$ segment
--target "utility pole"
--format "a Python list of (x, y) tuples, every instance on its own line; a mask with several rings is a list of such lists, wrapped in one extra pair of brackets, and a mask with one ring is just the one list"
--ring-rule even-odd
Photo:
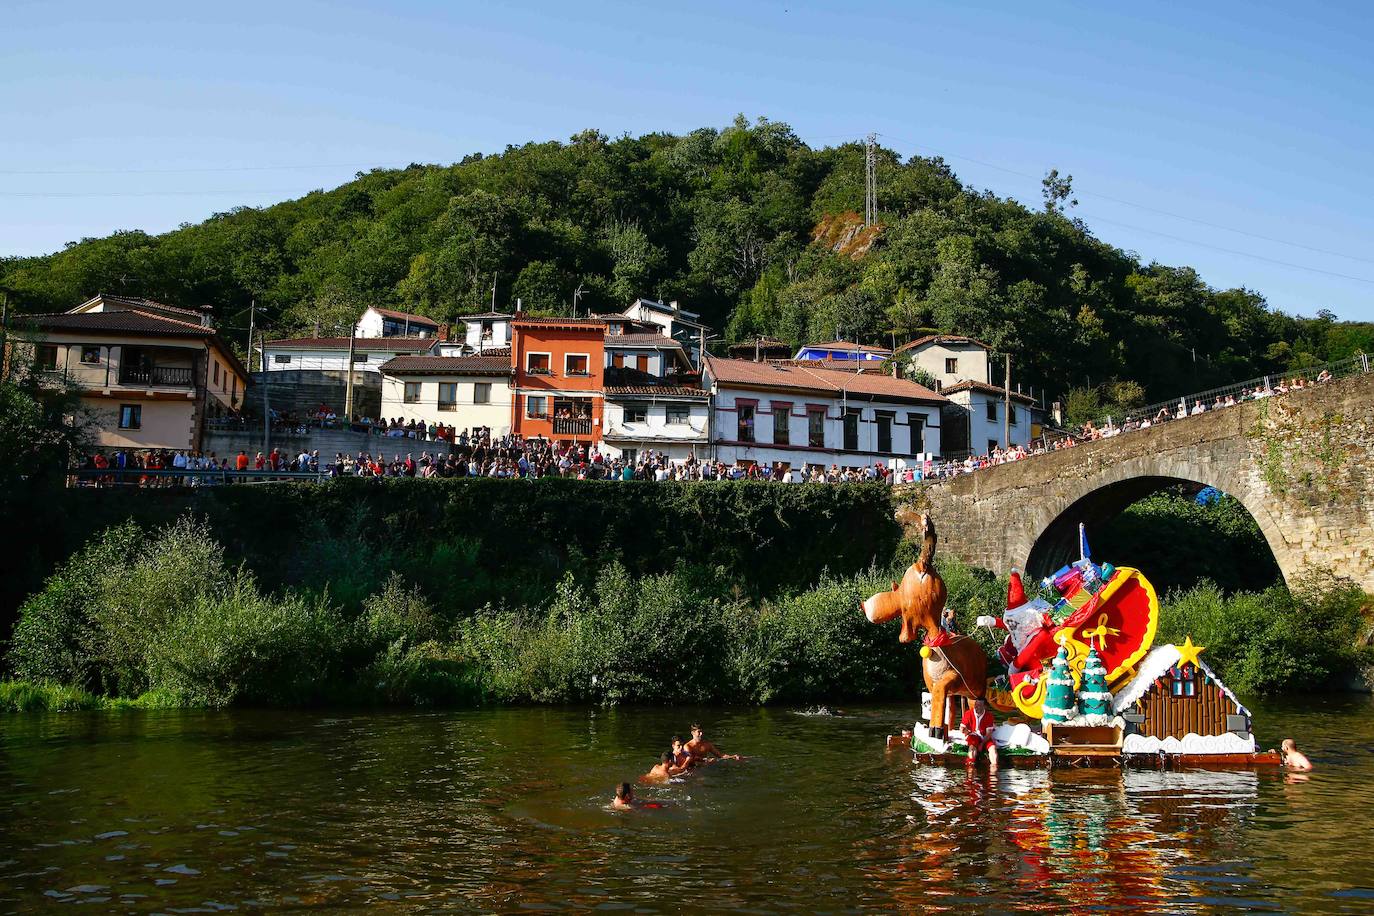
[(497, 272), (493, 271), (493, 280), (491, 290), (491, 312), (495, 313), (496, 305), (497, 281)]
[(1009, 449), (1011, 444), (1011, 407), (1010, 386), (1011, 358), (1009, 352), (1005, 356), (1004, 389), (1004, 449)]
[(250, 374), (252, 370), (253, 340), (254, 336), (255, 302), (255, 298), (250, 300), (250, 320), (248, 332), (247, 349), (247, 368)]
[(270, 432), (271, 414), (269, 392), (270, 394), (269, 374), (265, 368), (265, 332), (259, 332), (259, 350), (264, 354), (263, 377), (263, 445), (262, 450), (264, 455), (270, 455)]
[(351, 425), (353, 418), (354, 342), (356, 337), (351, 332), (349, 340), (348, 363), (346, 369), (346, 398), (344, 411), (347, 422)]
[(870, 133), (867, 138), (865, 153), (865, 204), (864, 227), (871, 227), (876, 220), (876, 133)]

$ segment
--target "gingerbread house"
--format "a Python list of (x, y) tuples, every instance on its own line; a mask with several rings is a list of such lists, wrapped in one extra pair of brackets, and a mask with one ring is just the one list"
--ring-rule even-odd
[(1256, 747), (1251, 728), (1250, 712), (1211, 669), (1196, 656), (1200, 650), (1188, 639), (1183, 646), (1158, 645), (1137, 665), (1134, 676), (1114, 694), (1115, 713), (1126, 723), (1122, 753), (1217, 754), (1253, 753)]

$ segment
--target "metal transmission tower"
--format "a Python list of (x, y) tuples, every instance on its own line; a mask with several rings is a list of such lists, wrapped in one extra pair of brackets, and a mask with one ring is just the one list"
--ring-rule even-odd
[(874, 225), (876, 218), (876, 133), (871, 133), (867, 136), (865, 162), (865, 172), (866, 190), (864, 223), (866, 227)]

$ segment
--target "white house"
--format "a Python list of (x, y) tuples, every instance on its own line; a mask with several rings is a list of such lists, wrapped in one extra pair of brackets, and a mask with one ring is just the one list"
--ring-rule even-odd
[(639, 298), (626, 307), (621, 314), (628, 318), (657, 325), (663, 329), (663, 333), (679, 342), (694, 365), (700, 365), (701, 338), (710, 334), (710, 329), (700, 322), (700, 314), (681, 308), (676, 300), (665, 304), (661, 301)]
[(465, 325), (464, 345), (472, 352), (505, 348), (511, 346), (511, 322), (515, 316), (510, 314), (491, 311), (462, 316), (457, 319)]
[(1005, 389), (995, 383), (989, 345), (971, 337), (956, 335), (929, 335), (900, 346), (894, 354), (908, 369), (924, 371), (934, 379), (941, 393), (951, 400), (954, 409), (946, 411), (944, 444), (948, 455), (954, 457), (969, 453), (982, 454), (1007, 445), (1028, 445), (1032, 437), (1034, 398), (1019, 392), (1010, 394), (1010, 441), (1006, 442), (1007, 399)]
[(377, 307), (368, 307), (355, 326), (355, 336), (366, 338), (393, 337), (437, 337), (440, 329), (439, 322), (425, 316)]
[(512, 414), (512, 371), (509, 353), (502, 354), (459, 357), (427, 356), (396, 356), (379, 367), (382, 375), (381, 416), (387, 419), (418, 420), (428, 424), (452, 426), (461, 430), (489, 426), (494, 436), (510, 433)]
[(941, 455), (941, 410), (950, 403), (943, 396), (917, 383), (872, 371), (856, 371), (814, 367), (790, 362), (760, 362), (724, 359), (707, 355), (703, 382), (712, 395), (711, 448), (714, 458), (725, 463), (783, 464), (788, 467), (866, 467), (880, 462), (895, 469)]
[[(350, 340), (345, 337), (279, 339), (266, 341), (263, 348), (263, 367), (268, 371), (311, 369), (316, 370), (346, 370), (349, 364)], [(401, 355), (429, 355), (434, 353), (439, 342), (436, 338), (400, 337), (355, 337), (352, 342), (353, 369), (377, 372), (388, 360)]]
[(1018, 392), (1012, 392), (1008, 406), (1005, 400), (1005, 388), (969, 380), (940, 389), (956, 410), (946, 412), (945, 422), (950, 443), (948, 451), (952, 458), (971, 450), (977, 454), (987, 454), (1004, 446), (1007, 430), (1004, 424), (1005, 411), (1010, 407), (1010, 445), (1028, 445), (1032, 438), (1034, 399)]
[(919, 369), (930, 375), (941, 388), (969, 380), (991, 384), (993, 380), (990, 373), (989, 345), (971, 337), (939, 334), (924, 336), (898, 347), (894, 354), (912, 369)]
[(605, 388), (603, 446), (610, 454), (622, 456), (633, 464), (644, 451), (650, 450), (676, 460), (707, 457), (709, 446), (709, 393), (698, 387), (665, 384), (632, 370), (607, 369)]

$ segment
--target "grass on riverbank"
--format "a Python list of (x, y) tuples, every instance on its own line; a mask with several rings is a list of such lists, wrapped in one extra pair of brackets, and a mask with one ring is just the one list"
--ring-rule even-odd
[[(15, 677), (0, 689), (0, 710), (75, 709), (117, 705), (197, 707), (338, 705), (469, 706), (487, 703), (638, 702), (793, 703), (913, 699), (920, 690), (919, 656), (896, 640), (895, 626), (871, 626), (857, 609), (865, 597), (887, 587), (911, 559), (903, 546), (888, 566), (844, 577), (825, 576), (811, 588), (760, 600), (741, 595), (728, 569), (681, 563), (668, 573), (636, 575), (614, 559), (592, 573), (566, 573), (548, 604), (516, 607), (489, 606), (474, 614), (444, 614), (422, 588), (393, 573), (358, 600), (338, 601), (327, 589), (265, 590), (245, 568), (232, 565), (206, 526), (187, 518), (152, 532), (128, 525), (110, 529), (69, 560), (23, 607), (8, 656)], [(1250, 694), (1340, 688), (1374, 658), (1374, 650), (1360, 645), (1366, 596), (1347, 582), (1332, 580), (1298, 589), (1226, 596), (1209, 584), (1169, 596), (1162, 616), (1160, 640), (1193, 635), (1214, 667), (1233, 688)], [(1006, 580), (947, 559), (939, 565), (964, 632), (974, 632), (975, 616), (1001, 612)], [(980, 631), (977, 636), (991, 650), (994, 638)]]

